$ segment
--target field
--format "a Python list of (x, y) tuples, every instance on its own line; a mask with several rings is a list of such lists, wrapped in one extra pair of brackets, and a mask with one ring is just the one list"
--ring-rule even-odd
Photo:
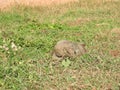
[[(102, 1), (98, 0), (80, 0), (79, 2), (60, 4), (61, 5), (39, 6), (33, 6), (35, 7), (20, 5), (16, 5), (6, 10), (1, 9), (0, 14), (0, 90), (120, 90), (120, 9), (120, 0), (106, 0)], [(78, 42), (85, 43), (87, 51), (88, 52), (84, 55), (75, 59), (67, 59), (55, 64), (51, 57), (50, 53), (57, 41), (64, 39)]]

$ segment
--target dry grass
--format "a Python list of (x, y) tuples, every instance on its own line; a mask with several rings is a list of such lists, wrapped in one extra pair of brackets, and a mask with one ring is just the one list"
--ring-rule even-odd
[(33, 6), (43, 6), (54, 5), (55, 4), (56, 5), (63, 4), (71, 2), (78, 2), (78, 0), (0, 0), (0, 9), (3, 10), (15, 5), (22, 5), (35, 7)]
[(118, 0), (91, 0), (87, 1), (83, 0), (0, 0), (0, 10), (4, 10), (8, 9), (13, 6), (16, 5), (22, 5), (35, 7), (36, 6), (47, 6), (56, 5), (65, 4), (71, 2), (80, 2), (82, 7), (88, 7), (89, 5), (89, 4), (96, 7), (97, 6), (102, 4), (106, 2), (118, 2)]

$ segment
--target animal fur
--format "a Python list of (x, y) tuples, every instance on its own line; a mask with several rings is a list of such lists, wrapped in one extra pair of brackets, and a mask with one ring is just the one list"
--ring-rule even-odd
[(58, 42), (57, 43), (54, 48), (52, 54), (52, 59), (60, 60), (63, 59), (67, 57), (71, 58), (75, 58), (82, 55), (86, 52), (85, 45), (77, 42), (74, 42), (66, 40), (62, 40)]

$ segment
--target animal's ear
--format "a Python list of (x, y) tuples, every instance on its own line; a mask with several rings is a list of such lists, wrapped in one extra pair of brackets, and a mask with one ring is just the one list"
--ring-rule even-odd
[(86, 46), (84, 43), (80, 44), (84, 47)]

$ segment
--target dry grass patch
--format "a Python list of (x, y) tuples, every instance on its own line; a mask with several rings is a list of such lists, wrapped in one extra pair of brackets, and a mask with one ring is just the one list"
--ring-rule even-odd
[(8, 8), (13, 6), (16, 5), (22, 5), (35, 7), (36, 6), (47, 6), (50, 5), (48, 6), (53, 5), (58, 5), (67, 3), (72, 2), (78, 2), (78, 0), (0, 0), (0, 10), (8, 9)]
[(111, 34), (112, 33), (119, 35), (120, 35), (120, 28), (115, 28), (111, 30)]
[(90, 21), (90, 18), (77, 18), (77, 19), (70, 21), (68, 21), (67, 25), (72, 26), (78, 26), (86, 23)]
[(88, 0), (90, 1), (82, 0), (0, 0), (0, 10), (4, 10), (9, 9), (9, 8), (15, 6), (16, 5), (23, 6), (21, 5), (27, 6), (34, 7), (38, 6), (36, 7), (43, 6), (50, 6), (64, 4), (72, 2), (76, 2), (79, 3), (79, 6), (85, 8), (91, 8), (89, 7), (95, 8), (102, 5), (102, 4), (106, 3), (110, 3), (119, 2), (119, 0)]

